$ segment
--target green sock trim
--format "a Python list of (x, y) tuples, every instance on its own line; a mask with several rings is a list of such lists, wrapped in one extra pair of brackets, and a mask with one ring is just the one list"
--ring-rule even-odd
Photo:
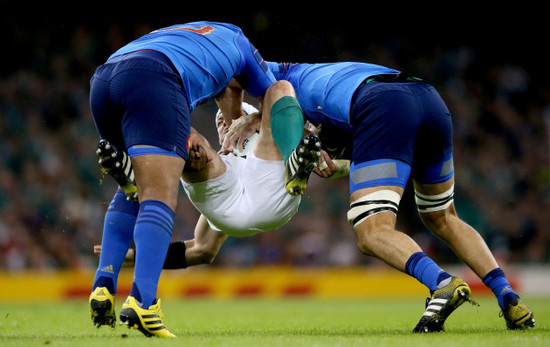
[(285, 162), (285, 163), (293, 151), (298, 145), (304, 134), (304, 119), (302, 110), (296, 98), (289, 96), (284, 96), (273, 104), (271, 111), (271, 129), (273, 138), (281, 153)]

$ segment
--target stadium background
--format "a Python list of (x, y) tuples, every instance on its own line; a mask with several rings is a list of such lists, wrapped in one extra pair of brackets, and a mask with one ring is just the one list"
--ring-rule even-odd
[[(91, 248), (101, 240), (102, 218), (116, 186), (109, 177), (101, 177), (94, 152), (98, 140), (88, 106), (88, 81), (95, 68), (124, 43), (158, 27), (195, 20), (225, 21), (239, 25), (267, 60), (299, 62), (363, 61), (387, 65), (433, 81), (454, 114), (457, 183), (455, 199), (460, 216), (479, 230), (514, 281), (528, 291), (547, 274), (550, 261), (550, 106), (547, 64), (550, 46), (541, 34), (544, 28), (535, 15), (545, 11), (498, 8), (484, 14), (476, 8), (421, 9), (391, 8), (369, 5), (369, 12), (345, 4), (298, 11), (287, 5), (258, 6), (236, 10), (213, 5), (202, 10), (160, 1), (141, 7), (118, 1), (75, 4), (2, 5), (1, 24), (3, 34), (0, 91), (0, 289), (4, 298), (87, 297), (97, 262)], [(313, 177), (298, 215), (282, 229), (248, 238), (227, 240), (213, 265), (163, 274), (161, 289), (167, 295), (257, 295), (315, 294), (323, 296), (393, 295), (396, 284), (417, 294), (422, 291), (415, 281), (391, 271), (379, 262), (356, 251), (354, 233), (345, 218), (348, 202), (347, 179), (326, 181)], [(473, 275), (463, 268), (448, 247), (430, 234), (419, 222), (409, 190), (404, 196), (398, 221), (399, 228), (413, 236), (430, 256), (470, 279)], [(198, 215), (181, 193), (173, 239), (190, 239)], [(213, 103), (201, 105), (192, 116), (192, 123), (215, 143)], [(120, 292), (127, 290), (131, 272), (124, 271)]]

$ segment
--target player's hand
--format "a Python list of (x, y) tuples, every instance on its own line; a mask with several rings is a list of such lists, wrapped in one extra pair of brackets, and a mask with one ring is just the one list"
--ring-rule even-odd
[(208, 157), (206, 151), (203, 146), (198, 144), (194, 144), (189, 149), (189, 156), (185, 163), (183, 171), (186, 172), (196, 172), (202, 170), (206, 165), (208, 161)]
[(336, 166), (332, 160), (327, 152), (323, 150), (321, 150), (321, 155), (319, 160), (319, 164), (317, 166), (313, 171), (319, 176), (323, 178), (330, 178), (336, 171)]
[(221, 150), (223, 151), (232, 152), (234, 148), (238, 148), (241, 152), (243, 149), (243, 141), (248, 138), (254, 133), (260, 129), (261, 117), (259, 113), (253, 113), (248, 115), (244, 115), (237, 119), (233, 121), (226, 135), (225, 135)]

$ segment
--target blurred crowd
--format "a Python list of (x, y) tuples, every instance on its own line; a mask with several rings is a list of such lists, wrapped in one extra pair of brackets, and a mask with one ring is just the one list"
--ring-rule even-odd
[[(92, 245), (100, 243), (104, 213), (116, 188), (112, 178), (101, 175), (95, 154), (98, 139), (88, 105), (89, 78), (110, 53), (130, 39), (155, 28), (145, 24), (127, 26), (106, 23), (104, 30), (94, 30), (83, 24), (61, 30), (26, 32), (15, 26), (11, 27), (14, 41), (9, 62), (2, 67), (0, 85), (0, 269), (15, 272), (24, 270), (95, 269), (97, 261)], [(312, 61), (358, 60), (390, 66), (430, 80), (434, 83), (453, 113), (454, 129), (454, 153), (456, 174), (455, 201), (459, 214), (479, 231), (500, 260), (512, 263), (533, 263), (550, 262), (550, 89), (534, 73), (534, 67), (517, 61), (496, 60), (465, 43), (439, 45), (425, 42), (420, 55), (418, 46), (400, 40), (399, 35), (351, 45), (340, 32), (323, 36), (306, 36), (297, 42), (301, 49), (266, 48), (262, 53), (266, 59), (294, 61), (305, 59)], [(245, 266), (275, 264), (302, 266), (334, 266), (377, 265), (371, 258), (361, 255), (356, 247), (354, 232), (345, 217), (349, 206), (347, 178), (325, 180), (312, 176), (299, 213), (285, 226), (277, 230), (246, 238), (229, 238), (212, 266)], [(417, 216), (412, 195), (408, 188), (401, 204), (397, 227), (416, 239), (425, 251), (441, 263), (453, 263), (458, 261), (449, 248), (425, 229)], [(191, 239), (198, 214), (181, 192), (173, 239)], [(206, 103), (192, 114), (193, 125), (213, 137), (215, 104)], [(259, 16), (246, 34), (261, 40), (254, 45), (263, 48), (262, 39), (276, 41), (266, 33), (267, 18)], [(316, 50), (323, 53), (315, 60)], [(293, 52), (302, 52), (300, 56), (292, 56)]]

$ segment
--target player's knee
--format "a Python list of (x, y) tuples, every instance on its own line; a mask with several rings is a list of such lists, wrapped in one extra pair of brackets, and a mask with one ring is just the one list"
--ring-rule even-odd
[(283, 96), (295, 96), (295, 91), (291, 83), (285, 80), (278, 80), (269, 87), (267, 92), (269, 96), (274, 98), (277, 99)]
[(448, 215), (446, 211), (434, 211), (436, 212), (424, 213), (420, 213), (420, 217), (424, 225), (429, 229), (433, 231), (444, 230), (448, 224)]
[(357, 241), (356, 245), (358, 250), (363, 254), (371, 256), (374, 255), (370, 246), (369, 238), (369, 234), (364, 232), (360, 232), (356, 230)]
[[(357, 239), (357, 247), (360, 252), (366, 255), (374, 255), (374, 245), (378, 244), (378, 240), (383, 239), (386, 231), (392, 230), (398, 210), (399, 203), (401, 198), (400, 194), (392, 190), (383, 189), (366, 195), (354, 201), (350, 205), (350, 209), (348, 212), (348, 221), (353, 226)], [(391, 218), (387, 218), (390, 211)]]
[(454, 193), (454, 187), (452, 187), (441, 194), (433, 195), (425, 195), (415, 190), (415, 199), (420, 216), (422, 221), (430, 230), (435, 231), (446, 229), (450, 218), (456, 217), (453, 201)]

